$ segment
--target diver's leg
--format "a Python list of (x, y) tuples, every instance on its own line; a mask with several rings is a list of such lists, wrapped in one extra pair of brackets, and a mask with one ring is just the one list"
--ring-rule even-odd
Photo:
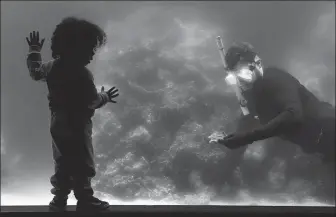
[(321, 136), (319, 145), (324, 156), (323, 158), (324, 162), (333, 164), (334, 166), (335, 164), (335, 118), (329, 118), (331, 119), (324, 120), (322, 126), (323, 124), (322, 131), (322, 136)]
[(329, 178), (328, 180), (324, 180), (323, 187), (323, 194), (325, 195), (325, 199), (329, 201), (330, 202), (335, 203), (335, 148), (335, 116), (330, 114), (329, 118), (323, 120), (322, 126), (323, 132), (323, 133), (321, 137), (319, 145), (320, 147), (320, 151), (322, 155), (323, 163), (325, 163), (327, 171)]

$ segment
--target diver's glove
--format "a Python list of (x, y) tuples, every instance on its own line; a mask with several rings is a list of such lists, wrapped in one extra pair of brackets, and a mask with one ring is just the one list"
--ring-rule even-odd
[(250, 144), (254, 142), (253, 138), (247, 133), (233, 133), (228, 135), (223, 138), (218, 140), (217, 143), (221, 144), (225, 146), (230, 149), (237, 149), (243, 146)]
[(118, 89), (115, 88), (117, 87), (113, 87), (108, 90), (109, 91), (104, 91), (104, 86), (102, 86), (101, 90), (101, 94), (103, 98), (104, 102), (104, 104), (109, 102), (114, 103), (118, 103), (114, 100), (118, 95), (119, 97)]

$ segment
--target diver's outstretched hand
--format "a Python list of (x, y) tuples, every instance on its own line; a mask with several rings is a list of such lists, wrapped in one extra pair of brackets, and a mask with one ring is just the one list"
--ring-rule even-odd
[(223, 145), (230, 149), (237, 149), (243, 146), (253, 143), (253, 142), (246, 134), (242, 133), (232, 133), (217, 141), (218, 143)]
[(211, 143), (219, 143), (219, 140), (223, 139), (225, 136), (225, 134), (223, 133), (215, 132), (211, 134), (207, 139), (208, 142)]
[(234, 133), (227, 135), (224, 133), (220, 133), (216, 132), (214, 133), (208, 137), (208, 142), (211, 143), (217, 143), (225, 146), (230, 149), (237, 149), (241, 147), (252, 143), (253, 141), (249, 139), (249, 138), (246, 134), (242, 133)]
[(39, 51), (37, 52), (41, 51), (42, 48), (45, 40), (44, 37), (40, 42), (39, 33), (38, 31), (34, 31), (30, 33), (30, 38), (26, 37), (26, 40), (30, 48), (33, 48), (34, 51)]
[(111, 88), (107, 91), (106, 92), (104, 90), (104, 86), (102, 86), (101, 91), (102, 92), (104, 92), (109, 96), (108, 97), (108, 102), (114, 103), (118, 103), (113, 99), (116, 98), (118, 95), (119, 97), (118, 89), (115, 88), (117, 87), (113, 87)]

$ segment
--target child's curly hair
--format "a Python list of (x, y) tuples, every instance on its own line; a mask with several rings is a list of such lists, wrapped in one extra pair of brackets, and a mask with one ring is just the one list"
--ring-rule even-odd
[(57, 25), (54, 31), (51, 39), (51, 43), (52, 57), (55, 59), (62, 57), (65, 54), (69, 53), (69, 51), (73, 54), (90, 55), (94, 54), (96, 49), (102, 46), (106, 43), (106, 33), (98, 26), (90, 22), (83, 19), (79, 19), (74, 17), (67, 17), (61, 21), (61, 23)]

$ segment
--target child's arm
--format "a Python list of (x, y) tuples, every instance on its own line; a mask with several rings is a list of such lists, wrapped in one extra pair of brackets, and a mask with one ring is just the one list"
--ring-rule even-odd
[(41, 53), (40, 52), (43, 46), (44, 40), (43, 38), (40, 43), (39, 40), (39, 32), (33, 32), (31, 33), (30, 34), (30, 41), (27, 37), (26, 39), (28, 43), (29, 47), (29, 51), (27, 57), (27, 66), (29, 70), (30, 75), (32, 79), (37, 81), (42, 80), (40, 81), (45, 81), (48, 73), (51, 69), (54, 61), (50, 61), (46, 63), (42, 63)]
[(109, 98), (106, 92), (103, 92), (103, 87), (102, 90), (100, 93), (97, 93), (96, 98), (89, 104), (89, 108), (93, 109), (97, 109), (102, 107), (107, 104), (107, 103), (109, 99)]
[(98, 93), (98, 92), (94, 83), (94, 79), (92, 73), (88, 70), (86, 69), (89, 76), (89, 79), (88, 90), (92, 90), (88, 92), (87, 95), (89, 102), (89, 106), (87, 106), (91, 109), (97, 109), (102, 107), (108, 103), (110, 102), (115, 103), (117, 102), (113, 99), (115, 98), (119, 95), (118, 91), (119, 90), (114, 87), (110, 88), (108, 91), (104, 91), (104, 87), (102, 85), (101, 92)]
[(32, 51), (34, 52), (29, 52), (27, 58), (27, 65), (30, 75), (31, 78), (36, 81), (46, 81), (47, 74), (49, 73), (53, 65), (54, 61), (54, 60), (44, 63), (43, 64), (41, 60), (41, 56), (40, 52)]

